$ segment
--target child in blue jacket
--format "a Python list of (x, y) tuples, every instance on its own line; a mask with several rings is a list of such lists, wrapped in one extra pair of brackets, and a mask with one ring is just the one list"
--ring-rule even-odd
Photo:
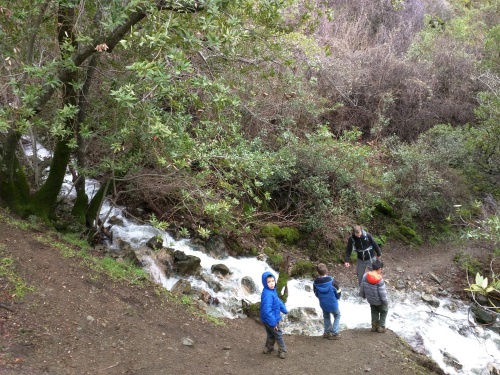
[(281, 320), (281, 312), (288, 315), (288, 311), (276, 292), (276, 280), (274, 276), (271, 272), (264, 272), (262, 276), (263, 291), (261, 295), (260, 314), (260, 318), (265, 327), (266, 333), (267, 334), (265, 346), (263, 352), (265, 354), (273, 353), (275, 341), (278, 345), (278, 356), (283, 359), (286, 358), (286, 347), (283, 336), (283, 332), (278, 322)]
[[(341, 296), (341, 290), (335, 282), (333, 277), (327, 275), (328, 270), (325, 264), (319, 263), (316, 268), (319, 275), (313, 282), (313, 289), (314, 293), (319, 300), (320, 306), (322, 310), (324, 319), (324, 331), (323, 338), (330, 339), (336, 339), (340, 338), (339, 330), (340, 314), (338, 302)], [(332, 326), (331, 317), (332, 313), (334, 317), (334, 321)]]

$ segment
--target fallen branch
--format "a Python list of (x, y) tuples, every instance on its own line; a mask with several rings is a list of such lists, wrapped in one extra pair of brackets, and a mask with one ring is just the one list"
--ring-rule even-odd
[(0, 302), (0, 308), (2, 308), (11, 312), (14, 312), (14, 310), (12, 309), (5, 303)]

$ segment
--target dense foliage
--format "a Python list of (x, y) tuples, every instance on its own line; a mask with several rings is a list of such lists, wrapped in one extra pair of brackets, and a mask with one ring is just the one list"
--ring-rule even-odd
[[(173, 225), (186, 234), (208, 237), (214, 232), (233, 237), (254, 232), (267, 222), (299, 230), (304, 243), (316, 250), (340, 249), (345, 233), (354, 222), (376, 229), (380, 240), (387, 236), (418, 243), (423, 232), (438, 235), (451, 226), (497, 215), (500, 150), (500, 105), (498, 0), (472, 2), (361, 0), (355, 3), (345, 0), (144, 0), (83, 2), (71, 0), (0, 1), (0, 85), (0, 202), (18, 213), (57, 223), (61, 216), (59, 191), (69, 169), (78, 195), (71, 212), (75, 222), (94, 230), (99, 224), (96, 219), (102, 199), (143, 208), (156, 219)], [(101, 182), (101, 190), (91, 198), (85, 190), (85, 179), (90, 177)], [(38, 142), (54, 152), (51, 158), (40, 158), (33, 146)]]

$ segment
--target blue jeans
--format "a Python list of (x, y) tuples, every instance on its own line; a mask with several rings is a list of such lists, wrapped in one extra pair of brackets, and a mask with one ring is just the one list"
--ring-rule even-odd
[[(337, 311), (329, 312), (323, 311), (324, 323), (324, 333), (331, 333), (335, 335), (339, 334), (338, 333), (340, 318), (341, 315), (339, 310), (337, 307)], [(332, 327), (331, 316), (333, 313), (334, 319), (333, 325)]]
[(270, 350), (274, 350), (274, 347), (275, 341), (278, 345), (278, 350), (281, 354), (281, 352), (286, 352), (286, 347), (283, 336), (283, 332), (280, 326), (279, 328), (279, 325), (277, 330), (274, 330), (274, 327), (272, 327), (266, 323), (264, 323), (264, 324), (266, 331), (267, 336), (266, 339), (265, 347)]

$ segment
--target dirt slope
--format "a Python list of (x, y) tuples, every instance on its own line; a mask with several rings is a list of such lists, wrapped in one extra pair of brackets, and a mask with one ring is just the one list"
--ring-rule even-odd
[[(370, 373), (391, 375), (440, 373), (428, 368), (431, 364), (426, 358), (414, 353), (390, 330), (384, 334), (373, 333), (366, 330), (346, 330), (339, 341), (330, 341), (319, 337), (285, 336), (288, 347), (288, 358), (283, 360), (274, 355), (263, 355), (262, 351), (265, 335), (263, 327), (252, 319), (227, 320), (224, 326), (217, 326), (190, 313), (185, 305), (166, 302), (156, 295), (154, 286), (141, 288), (111, 281), (86, 267), (80, 259), (64, 257), (58, 249), (43, 244), (35, 238), (43, 233), (24, 231), (11, 226), (0, 220), (0, 248), (2, 255), (13, 257), (18, 275), (36, 290), (21, 301), (13, 304), (5, 278), (0, 275), (0, 374), (16, 375), (105, 374), (151, 375), (204, 374), (317, 374), (321, 373), (350, 374)], [(184, 343), (187, 338), (193, 341), (191, 346)], [(343, 277), (351, 278), (350, 269)]]

